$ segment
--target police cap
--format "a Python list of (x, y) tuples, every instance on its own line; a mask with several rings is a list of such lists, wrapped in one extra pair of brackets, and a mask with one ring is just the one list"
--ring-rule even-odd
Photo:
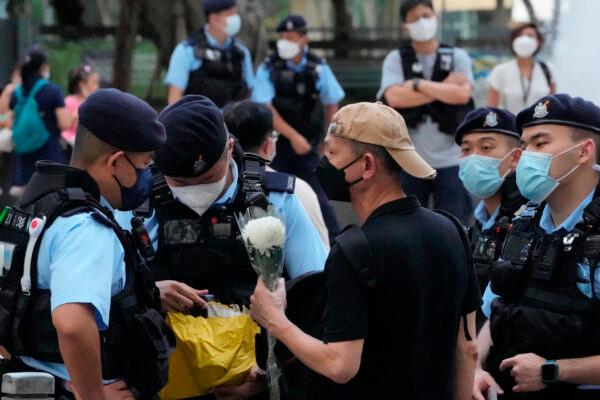
[(206, 14), (217, 13), (222, 11), (237, 6), (237, 0), (202, 0), (202, 5), (204, 10)]
[(165, 126), (167, 137), (166, 143), (162, 148), (155, 152), (155, 163), (164, 175), (174, 177), (193, 177), (201, 175), (214, 166), (224, 153), (228, 137), (228, 132), (225, 126), (221, 112), (213, 102), (204, 96), (196, 95), (187, 95), (161, 112), (159, 119)]
[(525, 127), (544, 124), (572, 126), (573, 127), (591, 131), (600, 134), (600, 108), (593, 103), (578, 97), (572, 97), (566, 94), (547, 95), (531, 106), (521, 111), (517, 116), (517, 128), (522, 131)]
[(298, 32), (303, 34), (307, 32), (307, 24), (305, 20), (302, 16), (298, 15), (290, 15), (285, 18), (281, 20), (276, 29), (276, 33), (289, 32)]
[(508, 111), (493, 107), (483, 107), (470, 111), (458, 127), (455, 133), (455, 142), (460, 145), (464, 134), (479, 132), (488, 132), (502, 134), (516, 139), (520, 139), (520, 134), (517, 128), (515, 115)]
[(110, 89), (98, 89), (78, 108), (79, 122), (95, 136), (102, 141), (120, 149), (135, 152), (142, 152), (155, 150), (164, 144), (166, 140), (165, 128), (158, 120), (157, 112), (148, 104), (142, 100), (130, 94), (112, 88)]

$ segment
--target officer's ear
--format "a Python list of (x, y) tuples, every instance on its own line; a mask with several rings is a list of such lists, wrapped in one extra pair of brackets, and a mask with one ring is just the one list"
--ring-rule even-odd
[(596, 144), (593, 139), (589, 138), (584, 141), (580, 149), (578, 164), (584, 164), (590, 161), (590, 158), (593, 163), (597, 163), (596, 156), (597, 151), (596, 148)]
[(124, 152), (122, 151), (118, 151), (116, 152), (108, 155), (106, 159), (106, 166), (108, 171), (111, 175), (115, 175), (116, 173), (118, 161), (120, 158), (124, 157)]
[(517, 147), (513, 149), (513, 153), (511, 156), (511, 166), (510, 166), (512, 170), (515, 170), (518, 163), (521, 157), (523, 151), (522, 148), (518, 147)]
[(228, 156), (231, 157), (233, 153), (235, 145), (235, 140), (231, 138), (229, 140), (228, 138), (227, 148)]

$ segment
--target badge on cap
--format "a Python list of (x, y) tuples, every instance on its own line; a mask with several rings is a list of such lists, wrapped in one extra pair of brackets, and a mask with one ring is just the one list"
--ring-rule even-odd
[(206, 162), (202, 160), (202, 156), (200, 155), (199, 159), (196, 161), (195, 162), (193, 166), (194, 172), (195, 174), (199, 174), (203, 171), (206, 166)]
[(498, 125), (498, 117), (496, 113), (492, 111), (490, 111), (486, 116), (485, 122), (484, 122), (483, 126), (486, 127), (494, 127)]
[(540, 119), (545, 117), (549, 114), (548, 109), (549, 100), (545, 102), (544, 103), (540, 102), (537, 104), (534, 111), (533, 118)]
[(288, 20), (286, 24), (286, 28), (288, 31), (292, 31), (294, 29), (294, 25), (292, 21), (290, 20)]

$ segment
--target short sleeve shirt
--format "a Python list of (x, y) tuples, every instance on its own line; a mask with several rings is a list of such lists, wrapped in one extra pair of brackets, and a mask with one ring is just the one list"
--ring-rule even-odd
[(462, 240), (455, 225), (447, 218), (420, 206), (415, 197), (409, 197), (383, 205), (372, 213), (362, 228), (368, 240), (379, 269), (377, 289), (369, 291), (357, 272), (352, 268), (337, 244), (333, 246), (325, 268), (328, 281), (327, 307), (324, 316), (324, 339), (325, 343), (365, 339), (361, 365), (358, 375), (348, 383), (350, 390), (332, 384), (324, 385), (328, 398), (387, 398), (391, 381), (402, 390), (404, 397), (412, 399), (451, 399), (453, 360), (459, 324), (462, 315), (475, 311), (480, 306), (480, 296), (474, 271), (469, 265)]
[[(345, 93), (339, 83), (330, 67), (323, 61), (318, 67), (319, 78), (315, 87), (319, 93), (321, 101), (324, 105), (333, 105), (338, 103), (345, 97)], [(266, 104), (271, 103), (276, 94), (274, 86), (271, 77), (271, 70), (264, 62), (257, 69), (255, 85), (252, 95), (252, 100), (256, 102)], [(290, 61), (286, 62), (288, 69), (298, 72), (302, 71), (306, 68), (307, 60), (306, 55), (297, 65)]]
[[(410, 131), (411, 139), (417, 151), (432, 167), (437, 169), (451, 167), (458, 165), (460, 157), (460, 149), (454, 140), (454, 136), (445, 134), (439, 130), (438, 124), (427, 118), (426, 120)], [(378, 99), (382, 98), (388, 88), (394, 85), (402, 85), (405, 81), (401, 57), (399, 50), (394, 50), (385, 57), (382, 69), (382, 75), (380, 88), (377, 94)], [(454, 72), (462, 73), (473, 83), (472, 65), (470, 57), (465, 50), (454, 47)], [(417, 58), (423, 67), (423, 75), (429, 80), (432, 75), (437, 53), (427, 54), (428, 55), (417, 54)]]
[[(503, 108), (515, 114), (534, 103), (541, 98), (549, 94), (551, 89), (540, 63), (536, 62), (533, 67), (531, 79), (522, 78), (516, 59), (513, 59), (506, 62), (499, 64), (493, 68), (487, 79), (489, 86), (498, 92), (500, 96), (500, 102), (499, 107)], [(546, 64), (550, 71), (551, 83), (553, 80), (554, 74), (550, 65)]]
[[(271, 191), (268, 196), (270, 202), (284, 219), (286, 230), (284, 262), (287, 273), (291, 279), (308, 272), (323, 270), (327, 254), (325, 246), (302, 205), (295, 194)], [(224, 205), (234, 200), (239, 186), (237, 182), (238, 178), (238, 170), (236, 164), (232, 161), (231, 166), (233, 178), (233, 182), (220, 199), (215, 202), (213, 206)], [(157, 215), (155, 214), (146, 221), (146, 230), (156, 250), (158, 243), (159, 227)], [(115, 217), (121, 226), (125, 229), (131, 229), (132, 212), (116, 212)]]
[[(39, 251), (37, 284), (40, 289), (51, 289), (51, 311), (65, 304), (74, 303), (90, 304), (94, 310), (99, 331), (105, 330), (108, 326), (111, 302), (111, 297), (119, 293), (125, 285), (125, 272), (124, 251), (121, 243), (112, 229), (95, 220), (88, 212), (67, 217), (59, 217), (44, 233)], [(24, 356), (23, 361), (32, 367), (45, 371), (65, 380), (70, 380), (67, 370), (63, 364), (43, 362)]]
[[(56, 137), (60, 136), (60, 131), (56, 115), (56, 110), (65, 107), (65, 103), (61, 88), (56, 84), (51, 82), (46, 85), (39, 91), (35, 97), (44, 123), (50, 134)], [(14, 109), (17, 102), (16, 94), (13, 93), (10, 104), (10, 108)]]
[[(190, 45), (186, 40), (177, 45), (172, 54), (169, 66), (165, 80), (166, 84), (185, 90), (187, 86), (190, 72), (196, 70), (202, 66), (202, 61), (196, 57), (194, 47)], [(244, 54), (242, 69), (243, 79), (251, 90), (254, 85), (254, 76), (252, 58), (248, 48), (232, 37), (228, 37), (222, 46), (218, 46), (216, 39), (210, 35), (206, 26), (203, 28), (206, 35), (208, 43), (212, 46), (219, 47), (225, 49), (235, 45), (239, 47)]]

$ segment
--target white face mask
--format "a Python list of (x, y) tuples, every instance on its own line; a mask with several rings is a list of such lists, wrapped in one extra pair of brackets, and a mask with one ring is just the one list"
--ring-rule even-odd
[(437, 18), (434, 16), (429, 18), (422, 18), (412, 23), (406, 24), (410, 36), (413, 41), (419, 42), (428, 41), (434, 38), (437, 32)]
[(287, 60), (291, 59), (298, 55), (301, 50), (301, 46), (297, 43), (285, 39), (281, 39), (277, 41), (277, 48), (278, 54), (282, 59)]
[(518, 57), (523, 58), (528, 58), (532, 56), (538, 48), (539, 44), (538, 40), (529, 36), (524, 35), (516, 38), (513, 42), (512, 48)]
[(174, 187), (170, 187), (174, 195), (179, 201), (193, 210), (201, 217), (214, 202), (222, 192), (227, 178), (227, 174), (226, 172), (222, 179), (217, 182), (209, 184), (203, 184), (191, 186)]
[(241, 27), (241, 18), (239, 14), (234, 14), (236, 15), (228, 16), (226, 19), (226, 26), (225, 24), (224, 32), (229, 36), (235, 36), (240, 31)]

